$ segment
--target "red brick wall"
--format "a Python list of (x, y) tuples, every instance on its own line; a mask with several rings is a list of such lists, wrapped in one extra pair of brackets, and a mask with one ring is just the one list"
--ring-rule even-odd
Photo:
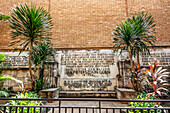
[[(131, 15), (141, 11), (146, 11), (150, 13), (154, 16), (155, 22), (157, 24), (156, 29), (156, 36), (158, 39), (157, 45), (160, 46), (170, 45), (169, 29), (170, 20), (169, 16), (170, 16), (169, 10), (170, 2), (167, 0), (26, 0), (27, 3), (34, 2), (38, 5), (42, 6), (46, 9), (49, 10), (52, 16), (54, 25), (52, 38), (52, 42), (55, 48), (62, 49), (60, 48), (66, 49), (70, 48), (72, 49), (79, 48), (83, 49), (88, 48), (108, 48), (112, 47), (112, 37), (113, 37), (111, 33), (113, 28), (122, 20), (126, 19), (126, 14), (127, 12), (129, 17)], [(4, 23), (0, 23), (1, 27), (0, 28), (0, 42), (1, 40), (0, 47), (2, 49), (11, 49), (8, 46), (10, 42), (8, 35), (9, 30), (8, 27), (8, 22)], [(0, 0), (0, 12), (3, 12), (5, 14), (10, 15), (10, 13), (14, 7), (14, 5), (19, 5), (17, 4), (25, 2), (22, 0)]]

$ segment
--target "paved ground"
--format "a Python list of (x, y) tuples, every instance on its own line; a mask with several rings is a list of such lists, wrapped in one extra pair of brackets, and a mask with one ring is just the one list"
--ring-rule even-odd
[[(94, 101), (73, 101), (75, 102), (67, 101), (63, 101), (61, 104), (61, 106), (72, 106), (72, 107), (75, 106), (73, 107), (77, 106), (81, 106), (88, 107), (86, 106), (93, 107), (98, 107), (99, 103)], [(101, 103), (102, 107), (123, 107), (127, 106), (127, 104), (123, 104), (119, 102), (103, 102)], [(74, 109), (73, 112), (72, 111), (72, 110), (73, 109), (69, 108), (65, 111), (65, 110), (63, 107), (61, 110), (61, 113), (74, 113), (79, 113), (79, 109), (77, 108)], [(81, 109), (81, 113), (94, 113), (99, 113), (99, 110), (98, 109), (94, 109), (94, 112), (93, 111), (93, 109), (88, 109), (87, 112), (86, 111), (85, 107), (84, 109)], [(108, 112), (104, 109), (102, 109), (101, 112), (102, 113), (120, 113), (120, 110), (115, 110), (115, 112), (112, 111), (114, 110), (110, 109), (109, 108)], [(58, 102), (53, 102), (55, 103), (49, 103), (46, 105), (50, 106), (48, 105), (53, 106), (58, 106)], [(55, 108), (54, 113), (59, 113), (57, 108)], [(52, 111), (51, 109), (49, 113), (52, 113)]]

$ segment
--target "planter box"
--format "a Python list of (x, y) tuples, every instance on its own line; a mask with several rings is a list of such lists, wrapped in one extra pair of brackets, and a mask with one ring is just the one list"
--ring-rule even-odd
[(120, 99), (132, 99), (136, 98), (137, 94), (135, 90), (131, 89), (123, 88), (117, 88), (116, 93), (117, 91), (117, 98)]

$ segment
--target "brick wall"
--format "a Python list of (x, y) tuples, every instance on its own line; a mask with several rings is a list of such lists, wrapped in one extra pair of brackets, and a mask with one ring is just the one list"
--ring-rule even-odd
[[(111, 35), (112, 30), (120, 21), (125, 19), (126, 17), (141, 11), (146, 11), (154, 15), (155, 23), (157, 24), (156, 29), (156, 37), (158, 38), (157, 45), (162, 46), (170, 45), (169, 28), (169, 8), (170, 2), (167, 0), (56, 0), (15, 0), (0, 0), (0, 11), (7, 15), (10, 15), (10, 13), (14, 7), (14, 5), (18, 5), (19, 3), (23, 4), (24, 2), (28, 3), (33, 2), (38, 5), (42, 6), (51, 13), (53, 20), (54, 27), (53, 29), (52, 42), (56, 49), (69, 49), (67, 48), (75, 49), (82, 48), (80, 49), (93, 48), (108, 48), (112, 47), (112, 33)], [(9, 30), (7, 21), (4, 23), (0, 23), (1, 27), (0, 28), (0, 49), (11, 49), (14, 47), (8, 47), (10, 42), (8, 35)]]

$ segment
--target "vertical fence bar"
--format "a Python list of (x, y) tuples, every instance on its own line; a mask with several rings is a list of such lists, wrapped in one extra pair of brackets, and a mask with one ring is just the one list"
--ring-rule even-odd
[(94, 113), (94, 107), (93, 109), (93, 113)]
[(16, 107), (15, 112), (17, 113), (18, 109), (18, 107)]
[(133, 109), (133, 112), (136, 113), (136, 111), (137, 110)]
[(143, 109), (139, 110), (142, 112), (140, 113), (143, 113)]
[(146, 110), (149, 112), (147, 113), (150, 113), (150, 109)]
[[(29, 113), (29, 106), (27, 109), (27, 113)], [(17, 112), (16, 111), (16, 113), (17, 113)], [(41, 113), (41, 112), (40, 111), (40, 113)]]
[(34, 109), (34, 113), (36, 113), (36, 107), (32, 108)]
[(129, 112), (129, 109), (127, 109), (127, 113)]
[(48, 113), (48, 106), (46, 109), (46, 113)]
[(11, 113), (12, 109), (12, 107), (10, 107), (10, 109), (9, 113)]
[(99, 113), (101, 113), (101, 101), (99, 99)]
[(23, 113), (23, 111), (24, 107), (21, 107), (21, 113)]
[(72, 107), (72, 113), (74, 112), (74, 109)]
[(67, 108), (65, 108), (65, 113), (67, 113)]
[(156, 108), (155, 111), (154, 109), (155, 113), (157, 113), (157, 112)]
[(52, 113), (54, 113), (54, 108), (52, 108)]
[(81, 113), (81, 108), (79, 108), (79, 113)]
[(4, 113), (6, 113), (6, 107), (4, 107)]
[(88, 108), (86, 108), (86, 113), (88, 113)]
[(61, 107), (60, 109), (61, 105), (61, 101), (59, 99), (59, 113), (61, 113)]
[(106, 109), (106, 113), (108, 113), (108, 109)]
[(42, 112), (42, 107), (40, 107), (40, 113)]
[(120, 113), (122, 112), (120, 108)]
[(113, 113), (115, 113), (115, 109), (113, 109)]
[(162, 108), (161, 113), (164, 113), (164, 110)]

